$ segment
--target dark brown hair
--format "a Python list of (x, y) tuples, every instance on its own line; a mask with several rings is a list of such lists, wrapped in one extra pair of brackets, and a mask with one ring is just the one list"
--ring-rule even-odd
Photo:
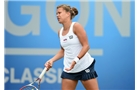
[(70, 7), (69, 5), (63, 4), (58, 6), (57, 5), (57, 10), (59, 8), (63, 8), (66, 12), (70, 12), (71, 14), (71, 19), (72, 19), (78, 14), (78, 10), (74, 7)]

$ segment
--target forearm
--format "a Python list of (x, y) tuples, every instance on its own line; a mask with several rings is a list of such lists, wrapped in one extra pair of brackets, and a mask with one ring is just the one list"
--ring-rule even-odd
[(50, 59), (54, 62), (60, 59), (64, 56), (64, 50), (62, 49), (60, 49), (57, 54), (53, 57)]
[(77, 57), (80, 59), (86, 54), (90, 47), (88, 46), (90, 45), (87, 45), (83, 46), (81, 51), (80, 52)]

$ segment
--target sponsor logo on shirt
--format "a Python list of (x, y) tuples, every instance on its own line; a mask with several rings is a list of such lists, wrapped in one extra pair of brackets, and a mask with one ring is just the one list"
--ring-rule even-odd
[(73, 39), (73, 35), (71, 35), (70, 34), (69, 39)]
[(65, 41), (68, 39), (66, 38), (64, 39), (62, 40)]

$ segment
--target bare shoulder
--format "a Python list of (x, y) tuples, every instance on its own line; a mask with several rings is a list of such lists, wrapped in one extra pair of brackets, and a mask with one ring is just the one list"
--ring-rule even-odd
[(73, 27), (74, 32), (75, 34), (80, 31), (84, 31), (84, 29), (82, 25), (80, 23), (76, 22)]
[(73, 27), (75, 28), (82, 27), (82, 25), (80, 23), (76, 22), (75, 23)]

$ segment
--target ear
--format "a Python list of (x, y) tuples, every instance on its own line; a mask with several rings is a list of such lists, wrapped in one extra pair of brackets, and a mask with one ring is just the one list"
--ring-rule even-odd
[(70, 12), (67, 12), (67, 15), (70, 16), (71, 15)]

